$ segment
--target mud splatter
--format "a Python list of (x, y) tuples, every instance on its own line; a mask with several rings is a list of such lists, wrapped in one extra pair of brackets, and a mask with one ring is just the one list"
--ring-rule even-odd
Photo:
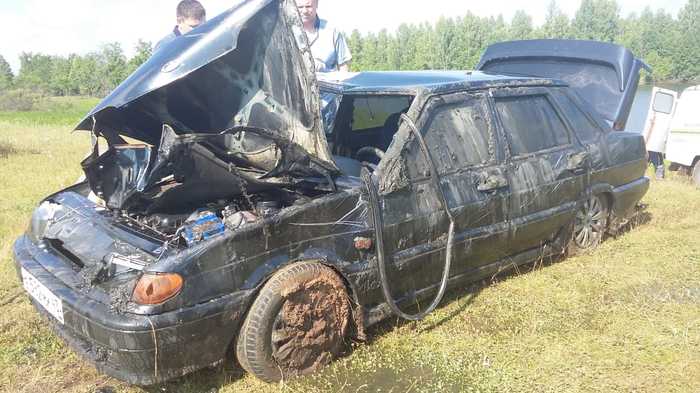
[(302, 283), (295, 283), (282, 290), (282, 295), (286, 300), (275, 322), (272, 337), (273, 357), (286, 375), (308, 375), (326, 366), (342, 351), (350, 324), (351, 312), (351, 303), (341, 279), (332, 272), (322, 272), (317, 279)]

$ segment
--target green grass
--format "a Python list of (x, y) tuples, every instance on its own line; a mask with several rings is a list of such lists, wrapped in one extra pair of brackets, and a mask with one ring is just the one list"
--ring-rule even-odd
[[(425, 321), (410, 324), (391, 320), (370, 331), (370, 343), (355, 346), (354, 350), (318, 375), (270, 386), (240, 372), (230, 363), (221, 369), (203, 371), (149, 392), (405, 392), (504, 392), (700, 392), (700, 243), (697, 232), (700, 221), (700, 192), (684, 179), (676, 177), (665, 181), (654, 181), (646, 200), (650, 220), (615, 239), (609, 239), (595, 252), (496, 279), (484, 285), (451, 293), (440, 308)], [(57, 126), (41, 125), (29, 126), (21, 115), (16, 122), (8, 114), (0, 114), (0, 145), (10, 148), (8, 156), (0, 158), (0, 273), (0, 392), (93, 392), (105, 387), (121, 393), (144, 392), (102, 375), (67, 349), (49, 330), (33, 310), (16, 277), (11, 257), (12, 241), (26, 229), (32, 209), (42, 197), (74, 182), (80, 175), (79, 162), (89, 149), (89, 137), (83, 134), (69, 135), (72, 122)]]
[(22, 112), (4, 112), (0, 111), (0, 122), (10, 122), (16, 125), (35, 126), (43, 125), (62, 126), (74, 126), (93, 108), (98, 104), (99, 99), (88, 97), (54, 97), (41, 100), (32, 111)]

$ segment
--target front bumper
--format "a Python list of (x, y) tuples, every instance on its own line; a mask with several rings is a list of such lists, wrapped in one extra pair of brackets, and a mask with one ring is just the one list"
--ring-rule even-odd
[(252, 291), (242, 291), (191, 307), (157, 315), (147, 316), (115, 312), (108, 305), (95, 301), (67, 285), (44, 268), (44, 263), (55, 264), (62, 258), (36, 246), (24, 235), (14, 245), (15, 261), (18, 275), (22, 267), (37, 279), (62, 301), (64, 320), (63, 324), (50, 315), (40, 304), (32, 299), (35, 308), (48, 319), (52, 328), (70, 347), (95, 366), (100, 371), (117, 379), (136, 385), (154, 385), (224, 361), (229, 347), (237, 332), (253, 294)]

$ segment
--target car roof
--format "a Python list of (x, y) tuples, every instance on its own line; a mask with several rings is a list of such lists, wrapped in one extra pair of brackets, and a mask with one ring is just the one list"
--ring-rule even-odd
[(550, 79), (522, 76), (510, 76), (487, 73), (476, 71), (370, 71), (357, 73), (339, 72), (317, 74), (319, 84), (322, 89), (338, 91), (344, 93), (394, 93), (415, 95), (420, 90), (438, 91), (443, 90), (451, 90), (460, 88), (467, 89), (475, 89), (500, 86), (516, 87), (521, 86), (543, 86), (566, 85), (562, 82)]

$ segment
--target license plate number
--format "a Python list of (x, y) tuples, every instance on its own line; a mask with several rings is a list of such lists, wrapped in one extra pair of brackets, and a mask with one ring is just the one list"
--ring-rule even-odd
[(39, 304), (62, 324), (64, 324), (64, 318), (63, 314), (62, 301), (30, 273), (23, 268), (22, 267), (21, 272), (23, 282), (23, 286), (32, 298), (36, 300)]

